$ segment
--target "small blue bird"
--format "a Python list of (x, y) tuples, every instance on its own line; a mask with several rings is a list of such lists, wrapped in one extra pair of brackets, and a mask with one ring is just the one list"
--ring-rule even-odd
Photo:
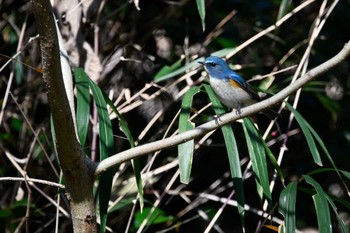
[[(242, 113), (241, 112), (241, 108), (251, 105), (261, 100), (259, 96), (253, 89), (245, 80), (229, 67), (229, 65), (222, 59), (215, 56), (211, 56), (206, 58), (204, 62), (198, 62), (202, 64), (209, 75), (210, 79), (210, 84), (215, 93), (219, 99), (223, 104), (229, 108), (235, 108), (238, 114)], [(278, 114), (274, 110), (268, 109), (262, 113), (271, 119), (276, 118)]]

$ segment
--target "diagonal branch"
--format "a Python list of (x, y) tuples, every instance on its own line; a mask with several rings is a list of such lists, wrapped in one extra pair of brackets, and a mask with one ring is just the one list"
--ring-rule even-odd
[(258, 113), (271, 106), (283, 101), (287, 97), (303, 86), (308, 82), (330, 70), (343, 61), (350, 55), (350, 40), (339, 53), (327, 61), (314, 68), (301, 77), (292, 84), (285, 88), (275, 95), (265, 100), (242, 109), (241, 116), (238, 116), (234, 111), (226, 114), (220, 117), (220, 121), (213, 120), (199, 126), (192, 130), (187, 131), (178, 135), (146, 144), (121, 152), (98, 163), (94, 174), (97, 176), (109, 169), (119, 164), (127, 161), (147, 154), (178, 145), (187, 141), (198, 137), (204, 134), (221, 127), (222, 126), (233, 122), (240, 118), (241, 118)]

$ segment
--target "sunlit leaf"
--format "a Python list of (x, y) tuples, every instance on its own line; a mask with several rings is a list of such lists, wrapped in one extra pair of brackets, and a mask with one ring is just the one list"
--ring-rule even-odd
[(331, 233), (332, 231), (332, 227), (331, 223), (330, 212), (327, 199), (327, 195), (323, 190), (319, 183), (317, 182), (311, 177), (307, 175), (304, 175), (305, 181), (314, 187), (316, 191), (316, 194), (312, 196), (314, 200), (317, 217), (318, 227), (320, 233)]
[(205, 30), (205, 0), (196, 0), (198, 10), (201, 20), (203, 33)]
[(165, 66), (161, 69), (158, 72), (155, 76), (154, 79), (155, 82), (158, 82), (162, 80), (162, 77), (168, 75), (170, 73), (171, 73), (177, 69), (181, 66), (181, 63), (183, 59), (180, 59), (173, 64), (174, 65), (169, 66)]
[[(190, 140), (186, 142), (178, 145), (179, 166), (180, 172), (180, 181), (183, 183), (188, 184), (189, 182), (192, 164), (193, 156), (194, 144), (194, 140)], [(190, 113), (193, 99), (194, 95), (200, 91), (200, 87), (196, 86), (188, 90), (184, 96), (182, 102), (180, 115), (179, 120), (179, 133), (181, 133), (194, 128), (194, 123), (190, 121)]]
[(84, 147), (85, 145), (88, 130), (90, 111), (90, 99), (89, 78), (82, 69), (75, 69), (74, 72), (74, 76), (77, 89), (77, 112), (76, 116), (77, 120), (77, 127), (79, 139), (82, 146)]
[(279, 204), (279, 211), (284, 217), (283, 231), (286, 232), (295, 232), (296, 226), (296, 220), (295, 222), (296, 216), (296, 204), (297, 188), (297, 184), (296, 182), (292, 182), (287, 185), (287, 187), (280, 193)]

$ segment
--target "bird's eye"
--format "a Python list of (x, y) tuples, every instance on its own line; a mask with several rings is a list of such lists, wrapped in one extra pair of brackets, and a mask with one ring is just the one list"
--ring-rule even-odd
[(213, 62), (209, 64), (212, 66), (213, 67), (217, 66), (216, 65), (216, 63)]

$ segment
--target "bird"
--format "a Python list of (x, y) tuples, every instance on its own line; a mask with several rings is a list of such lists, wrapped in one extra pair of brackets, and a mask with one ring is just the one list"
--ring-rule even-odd
[[(248, 106), (261, 101), (260, 97), (254, 90), (246, 81), (246, 80), (229, 67), (225, 60), (219, 57), (215, 56), (208, 56), (204, 62), (198, 62), (204, 66), (204, 67), (209, 76), (210, 85), (218, 98), (225, 106), (231, 109), (236, 109), (236, 113), (241, 116), (241, 109)], [(271, 119), (275, 119), (279, 114), (271, 109), (267, 109), (262, 113)]]

